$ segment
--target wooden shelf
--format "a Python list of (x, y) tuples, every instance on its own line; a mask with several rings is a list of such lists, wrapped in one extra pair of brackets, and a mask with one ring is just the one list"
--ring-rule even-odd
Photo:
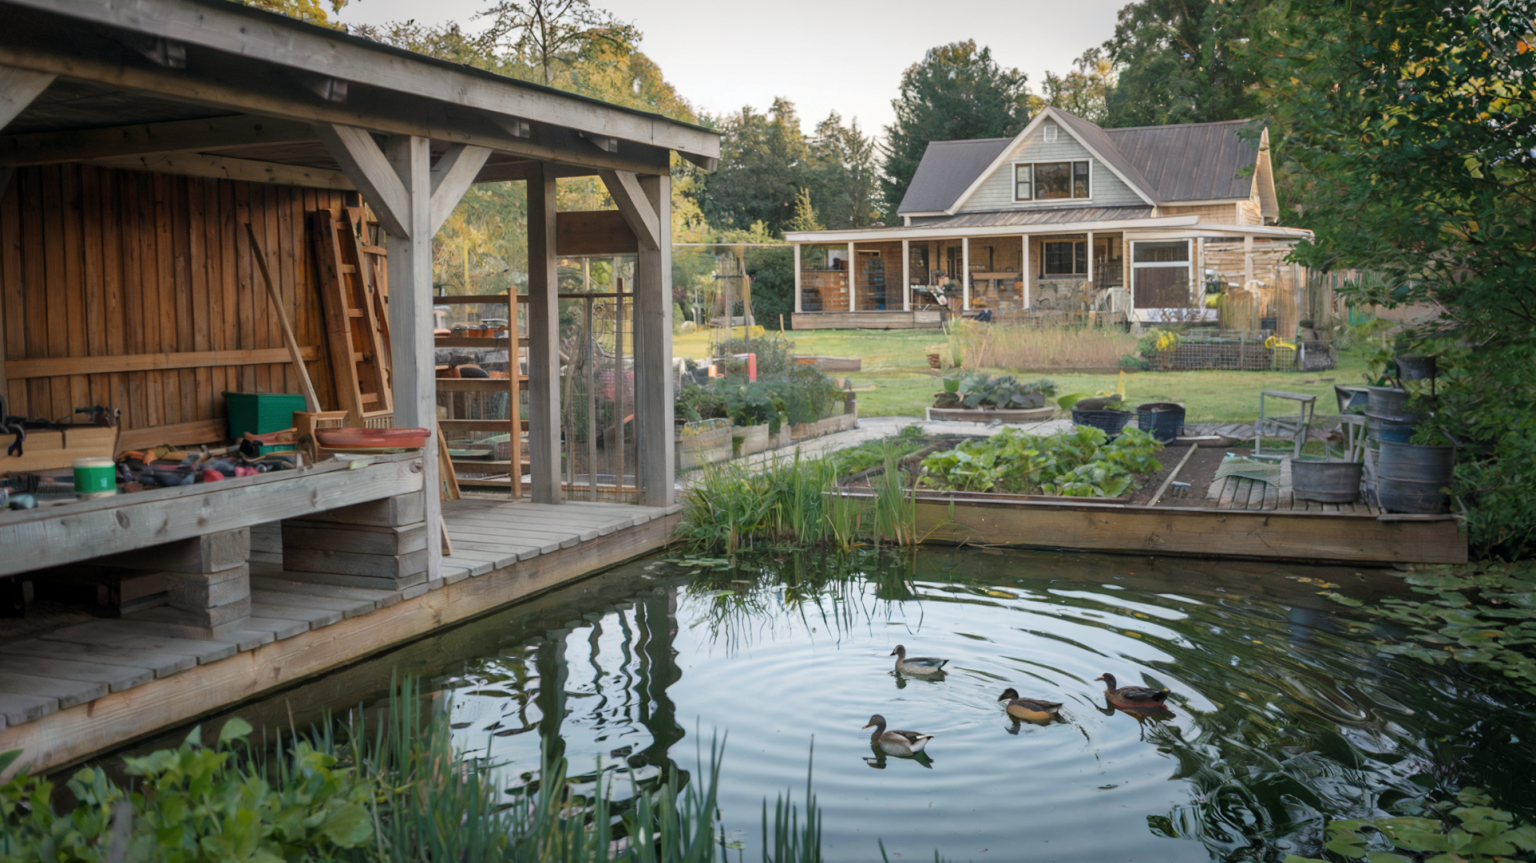
[[(437, 336), (434, 341), (435, 347), (442, 348), (470, 348), (505, 349), (509, 347), (510, 339), (503, 337), (465, 337)], [(523, 337), (519, 339), (519, 347), (527, 347), (529, 343), (529, 338)]]
[[(512, 382), (507, 378), (435, 378), (438, 392), (493, 393), (506, 393), (512, 391)], [(519, 384), (525, 383), (528, 379), (527, 375), (518, 375), (517, 380)]]

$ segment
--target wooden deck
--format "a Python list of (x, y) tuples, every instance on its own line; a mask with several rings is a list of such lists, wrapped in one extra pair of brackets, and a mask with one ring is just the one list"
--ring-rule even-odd
[(0, 638), (0, 752), (21, 748), (24, 753), (12, 770), (29, 763), (34, 771), (53, 769), (353, 661), (457, 622), (592, 574), (664, 546), (674, 530), (680, 509), (580, 502), (551, 505), (479, 499), (444, 501), (444, 513), (454, 552), (428, 582), (398, 592), (317, 584), (283, 572), (276, 523), (253, 529), (251, 567), (252, 614), (249, 629), (219, 641), (164, 637), (162, 627), (128, 618), (95, 620), (17, 639)]

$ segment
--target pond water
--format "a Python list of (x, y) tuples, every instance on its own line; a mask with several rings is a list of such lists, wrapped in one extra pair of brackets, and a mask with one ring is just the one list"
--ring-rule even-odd
[[(726, 737), (720, 805), (727, 831), (749, 860), (759, 858), (761, 804), (788, 790), (801, 803), (814, 737), (814, 789), (825, 815), (825, 860), (879, 860), (878, 838), (893, 859), (1012, 860), (1105, 861), (1282, 860), (1287, 853), (1317, 854), (1325, 817), (1368, 817), (1407, 799), (1466, 786), (1486, 787), (1502, 807), (1536, 815), (1536, 716), (1531, 705), (1456, 672), (1379, 653), (1367, 619), (1317, 594), (1328, 587), (1364, 600), (1403, 590), (1393, 574), (1379, 571), (1063, 554), (937, 549), (849, 559), (809, 552), (728, 565), (673, 556), (651, 558), (464, 625), (236, 712), (260, 724), (306, 723), (323, 708), (379, 702), (393, 674), (418, 674), (451, 717), (464, 750), (506, 763), (510, 788), (538, 771), (541, 739), (570, 760), (571, 774), (618, 776), (615, 797), (673, 767), (698, 778), (714, 735)], [(1097, 677), (1108, 671), (1122, 683), (1170, 689), (1164, 716), (1138, 716), (1108, 708)], [(899, 728), (934, 734), (923, 759), (886, 757), (861, 729), (875, 712)], [(1060, 722), (1040, 725), (1011, 721), (996, 698), (1004, 688), (1063, 704)], [(908, 679), (893, 672), (895, 645), (950, 660), (941, 680)]]

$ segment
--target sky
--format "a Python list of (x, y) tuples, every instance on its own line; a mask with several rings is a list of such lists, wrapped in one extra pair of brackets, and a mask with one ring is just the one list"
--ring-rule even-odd
[[(887, 0), (881, 3), (850, 0), (782, 0), (748, 3), (713, 0), (592, 0), (594, 5), (638, 26), (644, 35), (640, 48), (659, 65), (668, 81), (701, 111), (720, 116), (749, 105), (764, 110), (777, 95), (795, 102), (806, 132), (835, 109), (846, 119), (856, 116), (864, 132), (877, 134), (894, 119), (890, 101), (895, 97), (902, 72), (933, 46), (972, 38), (991, 49), (998, 63), (1024, 70), (1037, 93), (1046, 69), (1064, 73), (1086, 48), (1100, 44), (1113, 34), (1117, 11), (1131, 0)], [(351, 0), (338, 17), (349, 24), (375, 24), (411, 18), (434, 24), (456, 19), (469, 27), (474, 13), (493, 4), (489, 0)]]

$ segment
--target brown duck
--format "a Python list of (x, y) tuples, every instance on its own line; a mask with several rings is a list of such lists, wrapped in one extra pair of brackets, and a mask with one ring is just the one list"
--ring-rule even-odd
[(1038, 722), (1051, 720), (1057, 716), (1062, 704), (1035, 699), (1020, 697), (1014, 688), (1008, 688), (998, 697), (998, 701), (1007, 701), (1006, 710), (1010, 716), (1020, 719)]
[(882, 716), (877, 714), (872, 716), (863, 730), (874, 728), (870, 741), (889, 755), (908, 756), (921, 752), (934, 735), (904, 730), (887, 730), (887, 720)]
[(1105, 683), (1105, 694), (1110, 703), (1119, 707), (1141, 708), (1162, 707), (1168, 695), (1168, 691), (1139, 686), (1117, 687), (1115, 676), (1107, 673), (1094, 679)]

